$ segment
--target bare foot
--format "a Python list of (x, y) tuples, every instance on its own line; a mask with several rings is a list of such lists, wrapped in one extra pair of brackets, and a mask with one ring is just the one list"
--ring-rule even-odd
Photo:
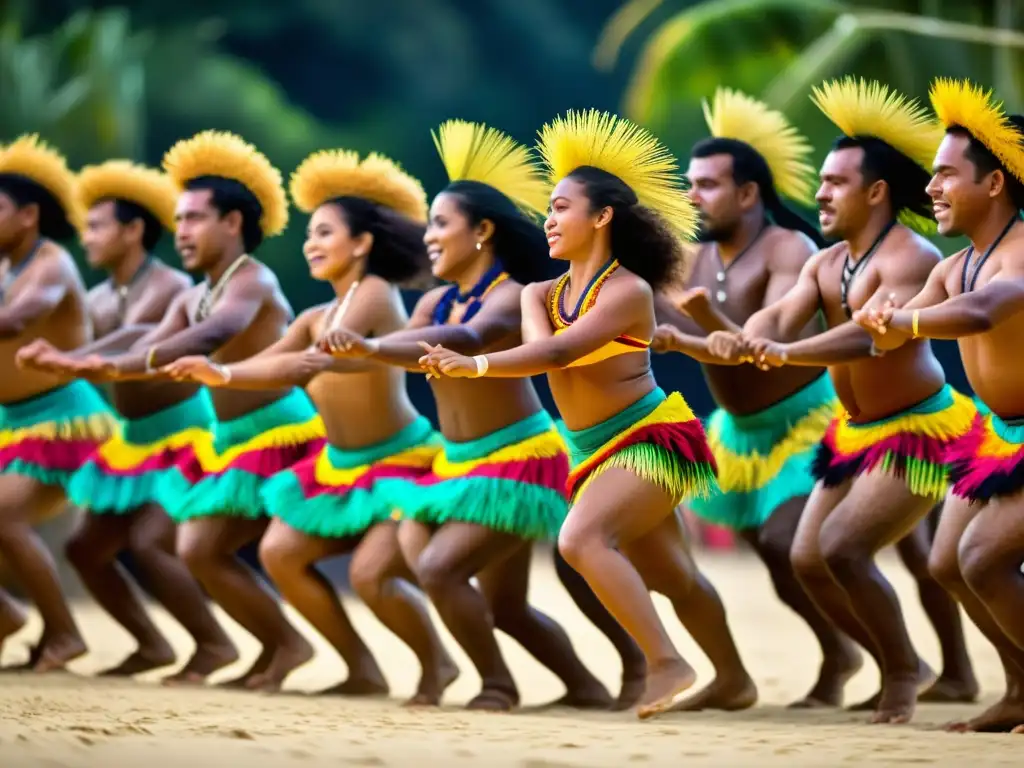
[(294, 670), (310, 661), (314, 656), (314, 650), (311, 644), (304, 638), (296, 635), (287, 645), (278, 646), (273, 655), (270, 665), (263, 673), (251, 676), (244, 686), (249, 689), (269, 693), (279, 691), (285, 680)]
[(350, 697), (363, 697), (386, 696), (389, 692), (389, 686), (382, 676), (374, 677), (367, 677), (360, 675), (350, 677), (342, 682), (318, 693), (318, 695), (334, 695)]
[(507, 690), (495, 688), (484, 688), (481, 692), (467, 703), (466, 709), (476, 711), (507, 712), (519, 705), (519, 696), (517, 690)]
[[(937, 676), (927, 663), (919, 659), (919, 666), (917, 688), (918, 696), (928, 689), (937, 681)], [(881, 689), (868, 699), (847, 708), (850, 712), (869, 711), (874, 711), (878, 709), (882, 695)]]
[(1010, 732), (1013, 734), (1024, 734), (1024, 725), (1020, 725), (1015, 728)]
[(248, 684), (251, 679), (266, 672), (270, 665), (273, 659), (273, 649), (269, 649), (264, 647), (253, 665), (243, 674), (222, 683), (217, 684), (217, 688), (240, 689), (248, 689)]
[(696, 682), (696, 673), (686, 662), (679, 658), (661, 662), (650, 668), (646, 679), (645, 692), (640, 701), (637, 714), (640, 719), (647, 719), (668, 711), (681, 701), (684, 693)]
[[(842, 705), (846, 683), (863, 667), (863, 657), (859, 650), (850, 641), (836, 654), (830, 654), (824, 659), (816, 683), (805, 697), (788, 705), (789, 709), (808, 709), (838, 707)], [(876, 702), (868, 709), (874, 709)]]
[(37, 651), (37, 659), (32, 669), (35, 673), (45, 673), (63, 670), (69, 662), (82, 656), (87, 652), (87, 647), (81, 636), (76, 632), (60, 635), (52, 635), (41, 641), (35, 650)]
[(460, 671), (458, 667), (450, 657), (446, 657), (440, 664), (436, 674), (429, 675), (425, 674), (421, 677), (416, 693), (402, 705), (407, 707), (430, 706), (438, 706), (446, 690), (459, 677)]
[(683, 700), (669, 710), (674, 712), (707, 710), (738, 711), (752, 707), (758, 699), (758, 692), (755, 684), (749, 676), (745, 674), (731, 679), (726, 679), (720, 676), (715, 678), (710, 684), (693, 696)]
[(624, 711), (630, 709), (638, 703), (643, 695), (646, 684), (646, 663), (644, 662), (637, 667), (624, 670), (619, 694), (612, 706), (612, 711)]
[(167, 686), (176, 686), (181, 685), (188, 686), (203, 685), (211, 674), (238, 661), (238, 651), (231, 643), (221, 645), (205, 644), (197, 646), (194, 653), (187, 663), (177, 672), (162, 679), (161, 683)]
[(999, 701), (976, 717), (966, 721), (951, 722), (944, 726), (944, 730), (951, 732), (1019, 732), (1024, 728), (1024, 700), (1004, 698)]
[(977, 701), (981, 688), (972, 675), (961, 678), (941, 677), (931, 686), (919, 695), (918, 701), (926, 703), (973, 703)]
[(105, 677), (128, 677), (155, 669), (171, 665), (176, 659), (174, 652), (170, 645), (166, 641), (152, 647), (141, 646), (117, 665), (98, 672), (96, 676)]
[(614, 701), (609, 691), (595, 677), (592, 682), (573, 691), (569, 691), (562, 697), (555, 702), (555, 706), (583, 710), (610, 710)]
[(881, 695), (877, 708), (869, 722), (877, 724), (904, 724), (910, 721), (915, 711), (920, 682), (916, 674), (906, 676), (889, 676), (884, 679)]

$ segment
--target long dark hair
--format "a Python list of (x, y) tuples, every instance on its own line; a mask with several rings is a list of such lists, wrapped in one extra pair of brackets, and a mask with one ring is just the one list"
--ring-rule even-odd
[(491, 186), (475, 181), (462, 180), (451, 183), (442, 192), (452, 195), (472, 226), (478, 225), (481, 221), (490, 220), (495, 228), (492, 242), (495, 256), (501, 263), (512, 279), (521, 284), (540, 282), (553, 277), (556, 271), (552, 266), (546, 237), (539, 223), (530, 219), (505, 195)]
[(884, 141), (872, 136), (860, 136), (852, 137), (842, 136), (833, 143), (832, 151), (856, 147), (863, 149), (861, 172), (866, 186), (880, 180), (885, 181), (889, 189), (892, 218), (897, 218), (904, 210), (930, 220), (934, 218), (932, 201), (926, 190), (931, 178), (931, 173)]
[(616, 176), (593, 166), (580, 166), (567, 176), (582, 184), (590, 203), (591, 212), (595, 213), (609, 206), (614, 211), (610, 226), (612, 254), (620, 264), (644, 279), (654, 290), (675, 280), (685, 257), (682, 243), (663, 218), (654, 211), (640, 204), (634, 191)]
[(734, 183), (738, 186), (751, 182), (756, 184), (763, 205), (772, 222), (782, 228), (803, 233), (809, 237), (820, 249), (826, 242), (816, 226), (784, 203), (778, 193), (771, 170), (763, 156), (747, 143), (729, 138), (712, 137), (704, 140), (695, 145), (691, 153), (692, 158), (705, 158), (722, 154), (729, 155), (732, 159), (732, 174)]
[(75, 229), (57, 198), (41, 185), (29, 178), (19, 174), (7, 173), (0, 173), (0, 190), (9, 196), (19, 209), (34, 204), (38, 206), (38, 227), (40, 236), (57, 241), (65, 241), (73, 239), (76, 234)]
[[(981, 177), (999, 169), (1004, 174), (1007, 191), (1012, 204), (1019, 211), (1024, 210), (1024, 183), (1013, 175), (997, 157), (980, 141), (964, 128), (957, 126), (951, 126), (946, 132), (965, 136), (970, 140), (965, 154), (975, 167), (975, 182), (980, 181)], [(1024, 115), (1009, 115), (1008, 120), (1017, 130), (1020, 135), (1020, 141), (1024, 145)]]

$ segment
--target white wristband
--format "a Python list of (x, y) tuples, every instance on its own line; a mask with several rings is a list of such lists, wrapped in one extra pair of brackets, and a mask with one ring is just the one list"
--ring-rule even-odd
[(223, 384), (229, 384), (232, 378), (232, 373), (229, 366), (221, 365), (222, 364), (212, 363), (211, 367), (224, 379)]
[(485, 375), (489, 368), (489, 361), (486, 355), (477, 355), (472, 358), (474, 361), (477, 370), (476, 377), (481, 377)]
[(365, 339), (364, 344), (371, 354), (375, 354), (379, 351), (380, 345), (380, 341), (377, 339)]

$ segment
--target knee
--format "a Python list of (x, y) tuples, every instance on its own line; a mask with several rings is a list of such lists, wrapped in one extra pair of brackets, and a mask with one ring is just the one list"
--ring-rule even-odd
[(419, 556), (414, 565), (413, 569), (420, 586), (424, 591), (433, 598), (445, 591), (448, 586), (459, 580), (459, 575), (454, 572), (451, 561), (445, 552), (433, 547), (428, 546)]
[(208, 572), (215, 567), (220, 555), (214, 542), (207, 538), (189, 535), (187, 530), (181, 529), (176, 541), (176, 554), (194, 576), (201, 579), (202, 575)]
[(173, 528), (170, 524), (166, 527), (151, 525), (136, 526), (129, 534), (128, 548), (134, 557), (144, 557), (156, 551), (168, 551), (169, 542), (173, 540)]
[(795, 575), (801, 584), (805, 585), (831, 579), (827, 565), (819, 549), (796, 541), (789, 552), (789, 561)]
[(928, 558), (927, 569), (929, 575), (947, 591), (955, 595), (962, 591), (965, 587), (964, 578), (961, 572), (957, 552), (933, 546)]
[(383, 597), (388, 578), (388, 570), (367, 559), (362, 559), (357, 556), (352, 557), (349, 575), (350, 584), (355, 593), (367, 604), (372, 604), (379, 601)]
[(305, 568), (308, 563), (302, 549), (292, 537), (286, 535), (278, 528), (272, 526), (261, 539), (258, 546), (258, 558), (265, 571), (276, 581), (282, 574)]
[(961, 542), (957, 557), (959, 569), (963, 582), (978, 597), (987, 602), (990, 597), (1005, 589), (1004, 567), (995, 559), (991, 557), (984, 547), (968, 539)]
[(66, 558), (77, 571), (96, 565), (99, 559), (97, 556), (98, 550), (90, 536), (85, 535), (81, 532), (76, 532), (66, 541), (64, 549)]
[(596, 547), (607, 548), (607, 544), (597, 532), (584, 526), (576, 526), (566, 523), (559, 533), (557, 547), (562, 559), (574, 570), (582, 574), (584, 570), (588, 554)]

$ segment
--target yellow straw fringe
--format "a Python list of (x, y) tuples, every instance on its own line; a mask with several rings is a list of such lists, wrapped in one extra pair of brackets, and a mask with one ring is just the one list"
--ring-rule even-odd
[(18, 444), (25, 441), (35, 439), (57, 442), (84, 440), (106, 441), (118, 432), (119, 426), (117, 420), (109, 414), (100, 413), (85, 417), (77, 417), (67, 422), (47, 422), (26, 427), (0, 430), (0, 448)]
[(982, 443), (976, 454), (978, 458), (995, 458), (999, 459), (1013, 456), (1020, 452), (1021, 448), (1020, 444), (1009, 443), (995, 432), (992, 427), (992, 415), (986, 415), (984, 427), (985, 433)]
[(439, 452), (433, 463), (432, 472), (440, 478), (456, 478), (464, 476), (480, 466), (535, 459), (553, 458), (567, 453), (565, 443), (556, 430), (553, 429), (502, 449), (479, 459), (457, 462), (450, 462), (443, 451)]
[(440, 445), (425, 445), (416, 447), (373, 463), (345, 469), (332, 467), (326, 447), (317, 458), (315, 473), (316, 482), (326, 487), (336, 487), (352, 485), (372, 468), (382, 466), (395, 466), (422, 469), (430, 468), (441, 450)]
[(747, 492), (760, 489), (778, 475), (787, 461), (794, 456), (813, 449), (821, 442), (829, 426), (836, 415), (836, 403), (824, 404), (812, 411), (796, 423), (783, 440), (776, 444), (767, 456), (757, 453), (742, 455), (734, 453), (724, 446), (711, 432), (708, 436), (708, 443), (717, 461), (719, 485), (723, 492)]
[(201, 427), (192, 427), (160, 440), (142, 445), (126, 443), (121, 435), (116, 435), (101, 446), (98, 452), (105, 463), (114, 470), (127, 471), (140, 465), (151, 456), (170, 451), (177, 452), (198, 443), (210, 433)]
[[(606, 451), (617, 444), (626, 442), (629, 437), (639, 430), (656, 424), (677, 423), (684, 423), (695, 419), (696, 417), (681, 394), (673, 392), (648, 415), (616, 435), (591, 454), (591, 458), (585, 460), (571, 471), (570, 476), (576, 476), (583, 473), (594, 471), (595, 463)], [(582, 492), (582, 488), (590, 481), (589, 477), (576, 495)]]
[(944, 440), (961, 437), (971, 429), (977, 410), (972, 401), (958, 392), (953, 391), (953, 405), (939, 412), (931, 414), (906, 414), (881, 424), (866, 426), (860, 426), (849, 423), (849, 415), (845, 413), (841, 416), (835, 432), (835, 443), (837, 451), (842, 454), (853, 454), (867, 449), (878, 442), (902, 433), (909, 433)]

